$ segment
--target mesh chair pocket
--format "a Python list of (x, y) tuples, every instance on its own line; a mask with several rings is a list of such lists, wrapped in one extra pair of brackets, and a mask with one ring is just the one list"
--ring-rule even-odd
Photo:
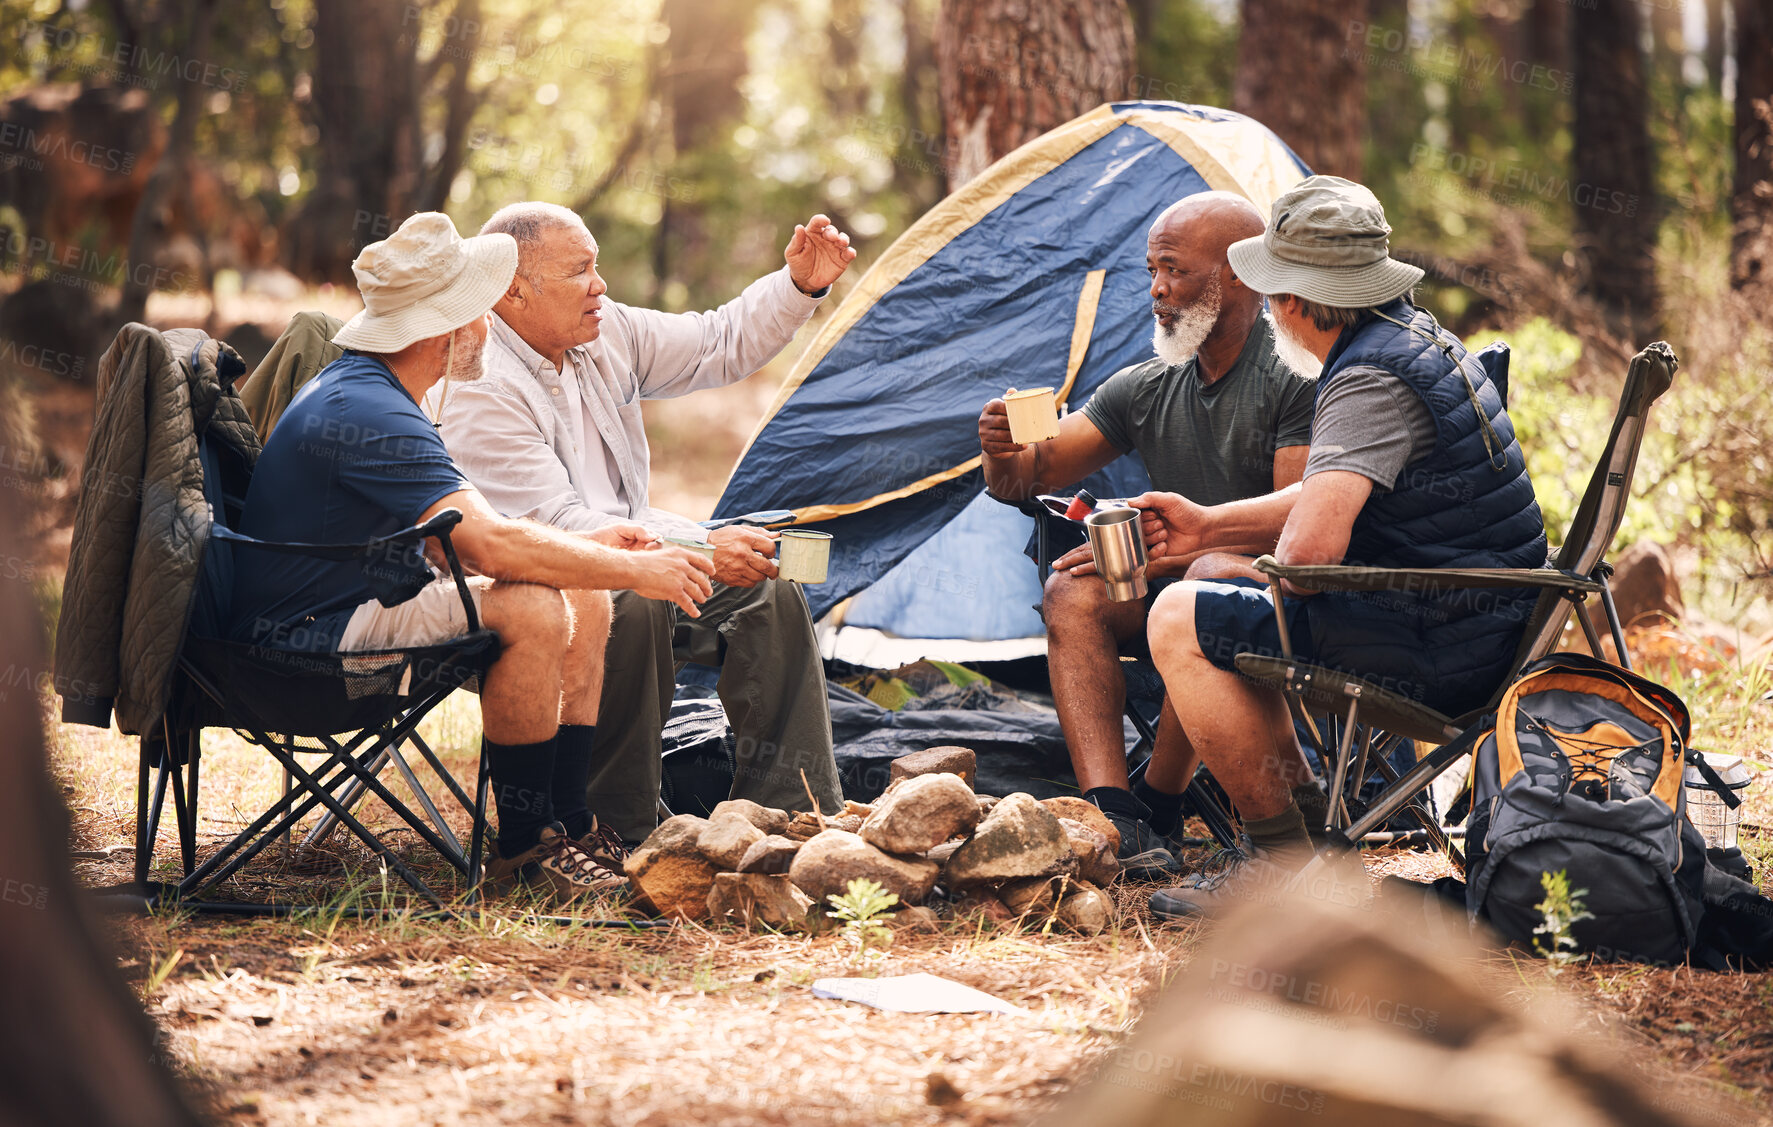
[(347, 699), (355, 700), (367, 697), (388, 695), (407, 696), (411, 685), (411, 663), (408, 655), (395, 653), (339, 654)]

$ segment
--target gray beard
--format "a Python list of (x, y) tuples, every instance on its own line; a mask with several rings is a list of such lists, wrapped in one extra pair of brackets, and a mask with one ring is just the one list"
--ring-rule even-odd
[(1290, 331), (1265, 308), (1263, 315), (1267, 320), (1273, 332), (1277, 358), (1296, 373), (1308, 379), (1316, 379), (1322, 372), (1323, 362), (1294, 336)]
[(450, 357), (443, 379), (464, 382), (472, 382), (480, 379), (486, 374), (484, 344), (470, 353), (466, 346), (458, 344)]
[(1155, 323), (1152, 343), (1157, 356), (1170, 366), (1181, 365), (1193, 358), (1216, 324), (1221, 311), (1222, 294), (1216, 283), (1211, 289), (1192, 305), (1182, 311), (1173, 325), (1167, 328), (1159, 321)]

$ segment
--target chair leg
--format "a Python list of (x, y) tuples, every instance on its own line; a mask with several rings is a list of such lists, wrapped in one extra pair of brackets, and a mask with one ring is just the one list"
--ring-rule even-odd
[[(314, 826), (304, 835), (299, 849), (304, 852), (324, 844), (337, 829), (338, 819), (328, 810), (318, 818)], [(359, 779), (354, 777), (348, 780), (339, 795), (339, 800), (347, 809), (356, 810), (369, 788)], [(384, 747), (370, 763), (368, 770), (379, 776), (388, 763), (390, 748)]]
[(1338, 828), (1338, 822), (1346, 826), (1348, 819), (1348, 812), (1344, 797), (1344, 791), (1347, 781), (1350, 754), (1357, 725), (1359, 702), (1358, 696), (1351, 696), (1339, 742), (1333, 772), (1333, 780), (1329, 792), (1329, 800), (1325, 831), (1333, 831)]
[(483, 751), (480, 757), (471, 832), (467, 901), (471, 904), (479, 903), (484, 844), (488, 832), (487, 805), (490, 788), (490, 765)]
[(153, 838), (149, 828), (151, 820), (157, 822), (158, 812), (158, 792), (154, 796), (155, 806), (150, 810), (150, 764), (149, 737), (145, 735), (140, 738), (140, 753), (138, 761), (137, 804), (135, 836), (134, 876), (137, 886), (145, 885), (151, 865), (153, 849)]
[[(330, 791), (326, 789), (281, 747), (273, 746), (268, 749), (283, 762), (307, 792), (325, 805), (362, 841), (373, 849), (400, 878), (436, 906), (442, 907), (442, 899), (374, 834), (367, 829)], [(377, 794), (392, 803), (384, 788), (355, 761), (347, 758), (344, 765), (360, 778), (365, 780)], [(434, 849), (437, 842), (431, 842)]]
[(411, 767), (401, 754), (397, 746), (390, 744), (389, 750), (392, 761), (400, 773), (408, 788), (437, 829), (439, 837), (449, 844), (453, 851), (444, 855), (453, 864), (465, 871), (467, 863), (463, 856), (460, 843), (457, 839)]
[(1239, 845), (1239, 835), (1233, 816), (1219, 801), (1208, 785), (1213, 780), (1210, 773), (1203, 767), (1198, 770), (1183, 794), (1184, 808), (1202, 820), (1211, 835), (1222, 848), (1233, 849)]
[(1602, 586), (1599, 594), (1612, 637), (1616, 647), (1620, 667), (1631, 672), (1631, 666), (1623, 632), (1611, 591), (1608, 575), (1610, 568), (1603, 566), (1598, 572), (1597, 578)]
[[(208, 885), (219, 883), (248, 863), (274, 840), (288, 840), (290, 827), (309, 814), (318, 803), (317, 799), (297, 791), (292, 786), (285, 789), (279, 799), (233, 839), (225, 844), (179, 884), (179, 894), (184, 897)], [(330, 789), (349, 775), (335, 759), (319, 769), (334, 772), (321, 784)]]

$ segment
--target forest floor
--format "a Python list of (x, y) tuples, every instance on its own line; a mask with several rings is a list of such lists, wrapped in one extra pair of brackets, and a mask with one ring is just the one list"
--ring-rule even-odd
[[(1030, 1122), (1118, 1048), (1154, 995), (1186, 969), (1206, 938), (1201, 928), (1160, 925), (1144, 909), (1150, 886), (1119, 885), (1111, 928), (1092, 938), (1054, 932), (1041, 921), (946, 920), (933, 932), (898, 931), (886, 955), (859, 966), (842, 934), (782, 935), (687, 923), (657, 929), (565, 927), (539, 922), (510, 900), (448, 923), (402, 913), (378, 922), (355, 920), (338, 907), (408, 904), (400, 886), (384, 884), (369, 854), (342, 834), (302, 863), (267, 854), (219, 890), (217, 898), (315, 905), (312, 915), (276, 920), (187, 915), (112, 919), (122, 969), (161, 1032), (164, 1056), (221, 1123), (511, 1124), (889, 1124)], [(1578, 1034), (1622, 1044), (1649, 1067), (1660, 1092), (1698, 1091), (1668, 1106), (1712, 1108), (1694, 1122), (1773, 1123), (1773, 975), (1580, 963), (1554, 978), (1543, 961), (1495, 951), (1486, 958), (1520, 986), (1518, 1003), (1547, 992), (1573, 1003)], [(51, 724), (54, 769), (74, 815), (77, 878), (89, 887), (130, 879), (132, 834), (135, 744), (118, 734)], [(896, 1014), (813, 996), (809, 984), (825, 976), (938, 973), (1025, 1008), (1026, 1014)], [(230, 732), (206, 732), (200, 855), (229, 837), (276, 795), (275, 766)], [(457, 777), (470, 777), (477, 726), (473, 702), (457, 696), (422, 729)], [(1764, 773), (1751, 792), (1745, 848), (1763, 877), (1773, 856), (1773, 792)], [(364, 808), (409, 862), (448, 889), (453, 874), (373, 799)], [(1423, 852), (1384, 850), (1367, 853), (1369, 872), (1425, 879), (1446, 872), (1443, 858)], [(169, 829), (156, 859), (157, 876), (176, 879), (176, 849)], [(583, 907), (586, 917), (631, 918), (617, 901)]]
[[(730, 927), (565, 928), (536, 921), (510, 901), (450, 923), (403, 915), (368, 923), (333, 909), (403, 900), (385, 888), (367, 852), (341, 838), (301, 862), (266, 855), (220, 891), (224, 898), (313, 904), (320, 911), (295, 920), (184, 915), (112, 919), (120, 965), (161, 1033), (164, 1056), (219, 1122), (245, 1124), (363, 1123), (884, 1124), (1027, 1122), (1085, 1079), (1125, 1038), (1154, 995), (1186, 970), (1206, 940), (1200, 928), (1157, 925), (1145, 909), (1150, 887), (1118, 886), (1116, 917), (1107, 931), (1090, 939), (1051, 932), (1039, 921), (950, 920), (930, 932), (903, 931), (864, 974), (934, 973), (968, 983), (1024, 1008), (1025, 1014), (904, 1015), (814, 997), (813, 979), (859, 972), (843, 937), (757, 934)], [(1669, 1096), (1700, 1123), (1773, 1123), (1773, 975), (1711, 973), (1623, 964), (1579, 964), (1554, 977), (1544, 963), (1498, 952), (1490, 958), (1529, 993), (1547, 991), (1572, 1003), (1580, 1033), (1621, 1043), (1682, 1092), (1699, 1088), (1723, 1101), (1721, 1113)], [(781, 360), (766, 375), (724, 390), (647, 406), (655, 505), (705, 517), (738, 451), (788, 366)], [(94, 888), (130, 877), (136, 745), (118, 734), (56, 724), (45, 701), (56, 776), (73, 814), (77, 879)], [(1760, 771), (1746, 807), (1744, 847), (1765, 887), (1773, 859), (1773, 788), (1767, 672), (1701, 660), (1680, 673), (1702, 747), (1744, 755)], [(279, 780), (271, 762), (231, 733), (206, 732), (200, 853), (231, 836), (273, 798)], [(59, 462), (78, 467), (91, 414), (91, 386), (39, 388), (36, 434)], [(470, 777), (479, 728), (472, 702), (457, 696), (422, 729), (457, 777)], [(43, 560), (64, 559), (73, 499), (49, 487), (36, 540)], [(1384, 850), (1366, 854), (1371, 873), (1438, 876), (1444, 863), (1429, 854)], [(415, 867), (449, 887), (449, 876), (410, 831), (392, 828), (390, 838)], [(170, 828), (155, 859), (159, 877), (177, 873)], [(620, 918), (621, 906), (603, 902), (585, 911)], [(372, 799), (368, 819), (386, 826), (389, 815)], [(173, 310), (162, 323), (192, 323)]]

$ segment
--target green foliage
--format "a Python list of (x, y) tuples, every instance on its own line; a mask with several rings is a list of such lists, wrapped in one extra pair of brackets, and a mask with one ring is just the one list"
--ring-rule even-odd
[[(1708, 589), (1699, 595), (1714, 602), (1732, 598), (1732, 585), (1746, 573), (1766, 569), (1764, 534), (1773, 518), (1773, 498), (1765, 489), (1773, 464), (1764, 436), (1773, 432), (1773, 394), (1765, 375), (1773, 345), (1765, 328), (1744, 325), (1738, 335), (1696, 307), (1704, 299), (1688, 294), (1675, 296), (1670, 320), (1688, 331), (1691, 347), (1670, 331), (1683, 364), (1671, 389), (1653, 407), (1634, 476), (1632, 495), (1614, 550), (1640, 539), (1695, 548)], [(1554, 547), (1569, 525), (1612, 425), (1623, 370), (1594, 392), (1580, 390), (1575, 375), (1582, 361), (1582, 343), (1544, 318), (1535, 318), (1503, 334), (1511, 347), (1509, 412), (1523, 448)], [(1470, 337), (1472, 348), (1489, 342), (1491, 333)]]
[(1575, 924), (1594, 917), (1585, 908), (1582, 898), (1589, 894), (1587, 889), (1571, 890), (1566, 870), (1542, 873), (1541, 883), (1546, 895), (1534, 908), (1542, 914), (1542, 923), (1534, 928), (1534, 935), (1549, 937), (1549, 947), (1535, 937), (1534, 950), (1547, 960), (1549, 971), (1555, 976), (1568, 966), (1581, 958), (1572, 930)]
[(848, 882), (845, 894), (829, 895), (827, 899), (834, 909), (826, 913), (830, 918), (841, 921), (845, 940), (852, 945), (852, 961), (865, 961), (871, 948), (883, 949), (891, 945), (893, 935), (883, 920), (891, 917), (890, 909), (900, 901), (897, 895), (885, 891), (878, 882), (867, 879), (855, 879)]

